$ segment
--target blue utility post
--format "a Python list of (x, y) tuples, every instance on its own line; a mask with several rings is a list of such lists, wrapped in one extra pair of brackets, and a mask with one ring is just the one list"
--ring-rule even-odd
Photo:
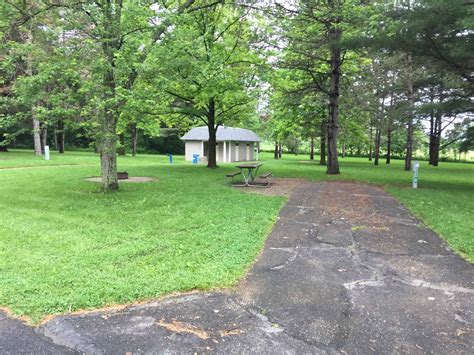
[(169, 163), (172, 164), (173, 163), (172, 154), (169, 154)]

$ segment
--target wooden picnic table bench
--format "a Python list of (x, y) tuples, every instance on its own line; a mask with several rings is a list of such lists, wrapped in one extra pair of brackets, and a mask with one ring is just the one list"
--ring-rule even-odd
[(231, 178), (235, 177), (236, 176), (241, 174), (240, 170), (239, 172), (230, 173), (225, 175), (226, 177)]
[(268, 173), (263, 173), (265, 174), (260, 175), (260, 179), (262, 179), (264, 180), (263, 185), (264, 187), (268, 187), (270, 184), (271, 183), (269, 178), (274, 175), (270, 172), (266, 172)]
[(234, 181), (234, 177), (239, 176), (237, 175), (242, 175), (242, 172), (240, 171), (237, 172), (229, 173), (225, 175), (225, 181), (227, 182), (229, 180)]

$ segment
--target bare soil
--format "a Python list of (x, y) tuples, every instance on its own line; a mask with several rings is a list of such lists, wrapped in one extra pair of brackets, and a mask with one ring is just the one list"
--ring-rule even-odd
[(289, 178), (275, 178), (271, 179), (271, 183), (269, 187), (235, 187), (245, 192), (252, 193), (267, 195), (284, 196), (288, 197), (291, 195), (295, 188), (302, 186), (304, 184), (308, 184), (308, 182), (303, 179)]

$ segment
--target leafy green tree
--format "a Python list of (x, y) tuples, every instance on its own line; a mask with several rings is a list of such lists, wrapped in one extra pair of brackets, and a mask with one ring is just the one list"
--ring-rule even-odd
[[(67, 24), (67, 32), (68, 42), (73, 43), (91, 58), (84, 56), (81, 65), (87, 63), (84, 67), (78, 65), (81, 78), (88, 82), (84, 86), (88, 96), (87, 105), (81, 110), (95, 120), (89, 126), (94, 132), (95, 138), (98, 143), (101, 160), (102, 184), (105, 190), (118, 190), (117, 175), (117, 127), (123, 109), (128, 100), (135, 80), (139, 75), (140, 67), (154, 46), (159, 45), (162, 39), (173, 22), (174, 17), (186, 11), (198, 11), (211, 5), (204, 1), (202, 5), (195, 5), (195, 0), (163, 2), (159, 4), (152, 1), (139, 2), (127, 0), (63, 1), (32, 0), (22, 2), (20, 6), (12, 1), (8, 1), (8, 9), (18, 14), (19, 20), (14, 22), (13, 26), (27, 28), (38, 21), (41, 16), (52, 17), (52, 23), (45, 25), (48, 29), (61, 21)], [(35, 122), (35, 134), (39, 125)], [(33, 107), (33, 114), (37, 113)]]
[[(37, 67), (40, 61), (46, 57), (51, 47), (49, 41), (49, 31), (45, 30), (50, 18), (41, 12), (33, 19), (31, 14), (38, 12), (41, 5), (39, 1), (29, 0), (16, 3), (7, 2), (2, 5), (2, 12), (0, 16), (2, 27), (1, 39), (2, 45), (2, 55), (6, 66), (2, 66), (2, 81), (7, 87), (7, 97), (3, 102), (3, 122), (9, 122), (9, 128), (23, 126), (12, 123), (30, 119), (33, 127), (34, 148), (36, 156), (42, 154), (40, 131), (41, 123), (36, 112), (45, 103), (40, 101), (36, 92), (32, 91), (35, 95), (17, 100), (16, 81), (18, 77), (28, 77), (31, 81), (37, 74)], [(15, 132), (11, 134), (4, 134), (4, 140), (8, 142), (20, 132)], [(17, 27), (18, 22), (25, 25), (21, 28)]]
[(327, 144), (327, 174), (339, 174), (339, 169), (337, 143), (340, 126), (339, 118), (340, 110), (341, 80), (349, 63), (358, 55), (348, 47), (349, 40), (364, 27), (364, 19), (371, 8), (367, 7), (359, 1), (343, 0), (310, 1), (302, 0), (294, 4), (279, 4), (274, 16), (278, 19), (281, 37), (276, 44), (286, 52), (281, 65), (285, 68), (294, 70), (303, 74), (306, 78), (300, 90), (313, 91), (325, 94), (327, 102), (327, 118), (325, 123)]
[[(460, 0), (448, 1), (414, 0), (410, 1), (380, 2), (384, 16), (376, 25), (378, 32), (373, 36), (375, 47), (396, 55), (403, 54), (405, 61), (402, 67), (401, 76), (406, 84), (405, 100), (407, 104), (407, 131), (405, 165), (406, 170), (410, 170), (413, 141), (413, 131), (416, 124), (415, 116), (426, 115), (429, 111), (430, 121), (430, 163), (437, 166), (441, 133), (439, 123), (444, 117), (449, 120), (451, 116), (450, 111), (468, 111), (473, 108), (461, 99), (471, 97), (473, 92), (474, 52), (472, 27), (474, 7), (468, 1)], [(420, 83), (419, 77), (423, 77), (424, 83)]]
[[(310, 152), (310, 160), (314, 160), (314, 146), (316, 137), (320, 137), (322, 143), (321, 158), (325, 158), (325, 128), (326, 114), (326, 106), (321, 94), (307, 87), (309, 78), (304, 73), (289, 69), (275, 69), (270, 77), (273, 91), (270, 102), (271, 114), (270, 126), (271, 130), (270, 135), (275, 142), (275, 158), (280, 157), (280, 142), (287, 139), (291, 135), (293, 138), (298, 137), (305, 140), (309, 140)], [(324, 160), (322, 165), (326, 165)]]
[(467, 128), (462, 140), (459, 145), (459, 152), (462, 153), (466, 153), (470, 151), (474, 150), (474, 125), (472, 125)]
[[(381, 33), (382, 37), (387, 48), (412, 53), (413, 56), (423, 58), (431, 66), (451, 71), (469, 83), (473, 82), (474, 63), (473, 48), (474, 7), (471, 2), (464, 0), (453, 0), (449, 1), (437, 0), (393, 1), (393, 6), (388, 8), (386, 21), (388, 24)], [(473, 86), (469, 86), (471, 91)]]
[(238, 121), (255, 114), (256, 94), (255, 90), (258, 83), (258, 75), (262, 61), (251, 47), (254, 40), (248, 11), (238, 7), (217, 3), (202, 11), (185, 14), (175, 20), (173, 29), (164, 41), (163, 45), (153, 50), (153, 57), (146, 64), (147, 82), (163, 90), (156, 93), (156, 99), (161, 108), (162, 117), (169, 125), (178, 126), (185, 124), (203, 122), (208, 128), (209, 135), (208, 148), (208, 168), (216, 168), (216, 132), (219, 126)]

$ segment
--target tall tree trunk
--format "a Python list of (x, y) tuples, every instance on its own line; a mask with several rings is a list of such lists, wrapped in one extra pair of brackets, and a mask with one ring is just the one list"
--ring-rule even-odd
[(310, 160), (314, 160), (314, 138), (315, 137), (311, 136), (310, 143)]
[(342, 143), (342, 158), (345, 158), (346, 152), (346, 145), (344, 141)]
[[(433, 129), (434, 133), (433, 134), (434, 138), (433, 140), (432, 165), (434, 166), (438, 166), (439, 162), (439, 157), (441, 146), (441, 138), (443, 127), (442, 129), (442, 124), (443, 114), (440, 110), (436, 110), (434, 113), (434, 122)], [(440, 98), (440, 102), (444, 102), (444, 97), (441, 93)]]
[(430, 134), (429, 153), (429, 160), (428, 164), (433, 165), (434, 161), (436, 141), (434, 125), (434, 112), (435, 111), (431, 110), (430, 117)]
[[(117, 174), (117, 145), (116, 120), (117, 114), (115, 104), (110, 104), (115, 96), (115, 87), (114, 72), (113, 65), (106, 70), (104, 75), (105, 101), (108, 103), (104, 109), (102, 116), (100, 136), (99, 135), (100, 143), (101, 172), (102, 176), (102, 186), (105, 191), (113, 191), (119, 189)], [(113, 59), (109, 60), (113, 63)]]
[(369, 148), (369, 155), (368, 160), (371, 161), (372, 161), (373, 157), (373, 127), (371, 122), (369, 130), (369, 143), (370, 141)]
[[(436, 140), (435, 133), (435, 118), (434, 109), (431, 109), (430, 116), (430, 123), (429, 144), (429, 165), (434, 165), (435, 149), (436, 144), (435, 141)], [(434, 100), (433, 90), (431, 90), (430, 100), (432, 104)]]
[(279, 157), (279, 148), (278, 143), (279, 142), (275, 141), (274, 154), (274, 159), (278, 159)]
[(278, 157), (281, 158), (282, 158), (282, 144), (283, 143), (279, 142), (278, 149)]
[(45, 146), (49, 145), (48, 144), (47, 142), (48, 130), (47, 126), (43, 125), (42, 124), (41, 131), (41, 146), (43, 154), (45, 151)]
[[(36, 117), (36, 104), (33, 104), (33, 107), (31, 108), (31, 112), (33, 124), (33, 133), (34, 151), (36, 156), (41, 156), (42, 154), (41, 144), (40, 129), (40, 121)], [(32, 77), (33, 75), (33, 56), (31, 51), (29, 51), (26, 60), (26, 72), (27, 76)], [(33, 34), (31, 30), (27, 31), (26, 43), (32, 45), (33, 43)]]
[(375, 156), (374, 165), (379, 165), (380, 152), (381, 138), (381, 132), (385, 114), (385, 95), (382, 96), (380, 111), (380, 116), (378, 117), (376, 130), (375, 145)]
[(8, 152), (8, 150), (7, 145), (5, 145), (1, 144), (2, 142), (2, 134), (0, 133), (0, 152)]
[(436, 139), (434, 133), (434, 119), (433, 114), (431, 114), (430, 121), (430, 125), (429, 144), (429, 165), (433, 165), (434, 161), (435, 151), (435, 141)]
[(125, 143), (125, 136), (123, 132), (122, 132), (118, 134), (119, 142), (119, 146), (117, 150), (118, 150), (118, 155), (123, 156), (127, 155), (126, 154)]
[(376, 134), (375, 141), (375, 152), (374, 165), (379, 165), (380, 149), (381, 131), (382, 130), (378, 127), (377, 126), (375, 136)]
[(391, 115), (392, 113), (392, 108), (394, 104), (393, 93), (391, 93), (390, 96), (390, 111), (387, 116), (388, 120), (387, 127), (387, 147), (386, 160), (386, 164), (390, 164), (391, 162), (391, 153), (392, 133), (392, 126), (393, 124)]
[(438, 166), (439, 162), (440, 144), (441, 140), (442, 126), (442, 114), (439, 110), (435, 115), (434, 139), (433, 148), (433, 166)]
[(326, 128), (326, 123), (324, 120), (321, 122), (320, 143), (320, 165), (326, 165), (326, 134), (327, 126)]
[(116, 128), (119, 111), (119, 106), (117, 99), (115, 77), (115, 71), (117, 54), (122, 45), (123, 38), (120, 33), (121, 29), (123, 1), (119, 0), (113, 1), (109, 0), (100, 2), (99, 10), (102, 17), (101, 45), (105, 60), (105, 66), (102, 84), (103, 86), (103, 99), (104, 105), (101, 117), (99, 136), (102, 180), (102, 186), (105, 191), (113, 191), (119, 189), (117, 174), (117, 137)]
[(3, 145), (1, 144), (2, 142), (2, 136), (0, 133), (0, 152), (8, 152), (8, 150), (7, 145)]
[(208, 108), (208, 122), (209, 142), (208, 163), (207, 168), (217, 168), (216, 155), (216, 133), (217, 129), (215, 121), (215, 100), (212, 96), (209, 101)]
[(57, 149), (59, 153), (63, 154), (65, 150), (65, 127), (64, 122), (63, 120), (59, 120), (57, 126), (56, 134), (57, 144)]
[(41, 141), (41, 135), (40, 137), (41, 131), (40, 126), (40, 122), (39, 120), (35, 118), (36, 112), (35, 114), (35, 109), (32, 110), (33, 114), (33, 127), (34, 147), (35, 155), (37, 156), (41, 156), (42, 154)]
[(132, 156), (136, 156), (137, 150), (137, 127), (135, 123), (131, 125), (131, 142)]
[(65, 152), (65, 131), (63, 130), (59, 135), (59, 139), (58, 145), (59, 143), (58, 150), (60, 154), (64, 154)]
[(413, 116), (414, 112), (414, 104), (415, 102), (413, 84), (413, 78), (412, 57), (411, 53), (406, 53), (407, 77), (407, 94), (409, 105), (409, 115), (407, 125), (406, 151), (405, 160), (405, 171), (410, 171), (412, 166), (413, 144), (413, 140), (414, 120)]
[(100, 146), (101, 169), (102, 177), (102, 185), (105, 191), (109, 191), (118, 190), (117, 167), (116, 137), (116, 123), (112, 113), (105, 113), (102, 122), (102, 134)]
[(330, 91), (329, 100), (329, 118), (327, 127), (328, 147), (327, 170), (327, 174), (340, 174), (337, 152), (337, 138), (339, 126), (338, 127), (339, 105), (339, 85), (341, 70), (340, 71), (341, 61), (341, 51), (339, 45), (342, 34), (342, 29), (333, 26), (330, 28), (329, 33), (331, 60)]
[[(33, 107), (31, 111), (33, 120), (33, 133), (34, 147), (34, 151), (36, 156), (41, 156), (42, 154), (42, 149), (41, 130), (41, 126), (40, 122), (36, 117), (36, 107)], [(30, 72), (32, 76), (32, 71), (30, 71)]]
[(391, 162), (391, 141), (392, 129), (390, 123), (387, 130), (387, 147), (386, 160), (386, 164), (390, 164)]

